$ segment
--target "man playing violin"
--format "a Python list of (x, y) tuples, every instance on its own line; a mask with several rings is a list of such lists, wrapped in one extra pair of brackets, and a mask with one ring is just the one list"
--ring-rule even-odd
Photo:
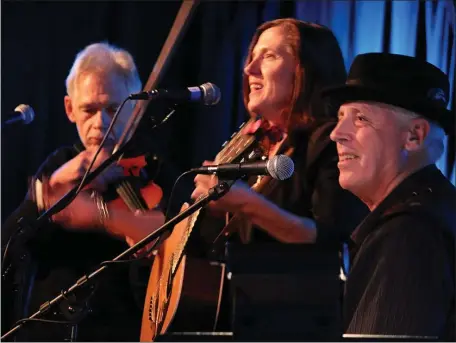
[[(60, 148), (48, 157), (36, 174), (36, 180), (43, 185), (43, 196), (36, 192), (37, 182), (32, 185), (23, 203), (6, 221), (2, 229), (2, 255), (7, 244), (9, 248), (2, 264), (3, 297), (2, 316), (10, 321), (3, 325), (3, 334), (11, 327), (16, 320), (27, 317), (38, 310), (40, 304), (52, 299), (101, 262), (111, 259), (144, 237), (164, 223), (164, 216), (160, 210), (138, 211), (114, 206), (111, 184), (124, 175), (123, 168), (118, 165), (111, 165), (89, 185), (90, 191), (83, 190), (71, 204), (52, 218), (52, 223), (38, 229), (40, 234), (17, 235), (17, 219), (36, 217), (54, 203), (69, 190), (80, 182), (103, 138), (118, 107), (128, 95), (141, 90), (141, 82), (132, 56), (125, 50), (103, 43), (96, 43), (88, 46), (77, 55), (66, 81), (67, 93), (64, 99), (65, 111), (70, 121), (76, 125), (81, 142), (72, 147)], [(112, 266), (90, 287), (60, 303), (42, 319), (55, 322), (28, 322), (15, 337), (23, 341), (42, 340), (52, 340), (129, 341), (138, 340), (143, 302), (143, 298), (132, 290), (131, 274), (135, 271), (130, 262)], [(125, 128), (134, 105), (127, 101), (91, 170), (101, 164), (109, 155)], [(161, 188), (153, 184), (152, 206), (156, 206), (161, 196)]]

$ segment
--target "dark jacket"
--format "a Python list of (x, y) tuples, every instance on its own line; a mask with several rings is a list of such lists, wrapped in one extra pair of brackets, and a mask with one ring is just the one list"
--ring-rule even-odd
[(352, 246), (351, 251), (353, 263), (346, 285), (344, 301), (344, 314), (345, 328), (347, 333), (367, 334), (432, 336), (447, 340), (454, 340), (455, 320), (455, 267), (456, 193), (455, 188), (433, 164), (411, 175), (398, 185), (356, 229), (352, 235)]

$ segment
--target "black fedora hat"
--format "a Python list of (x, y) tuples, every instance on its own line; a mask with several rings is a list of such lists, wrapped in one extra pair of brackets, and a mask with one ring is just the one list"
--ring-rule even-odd
[(339, 106), (344, 103), (356, 101), (374, 101), (388, 104), (403, 108), (416, 113), (438, 124), (449, 134), (454, 132), (454, 115), (446, 108), (449, 100), (449, 81), (447, 76), (437, 67), (423, 60), (408, 56), (385, 53), (369, 53), (357, 55), (352, 64), (345, 85), (327, 88), (322, 91), (322, 97), (332, 105)]

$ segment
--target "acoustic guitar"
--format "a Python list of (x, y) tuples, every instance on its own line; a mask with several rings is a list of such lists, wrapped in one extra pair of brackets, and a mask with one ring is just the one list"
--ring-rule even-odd
[[(222, 264), (187, 256), (185, 249), (190, 236), (196, 226), (201, 210), (194, 213), (176, 225), (173, 230), (156, 252), (148, 284), (143, 315), (140, 341), (153, 341), (160, 334), (164, 334), (169, 328), (172, 323), (179, 322), (179, 331), (213, 331), (217, 322), (223, 288), (224, 272), (224, 265)], [(263, 134), (263, 130), (259, 130), (253, 135), (244, 135), (240, 129), (237, 133), (233, 134), (230, 141), (225, 144), (214, 160), (218, 163), (231, 163), (238, 160), (250, 160), (257, 159), (262, 155), (262, 151), (256, 143)], [(184, 204), (182, 211), (189, 205)], [(204, 278), (204, 282), (200, 282), (199, 278)]]

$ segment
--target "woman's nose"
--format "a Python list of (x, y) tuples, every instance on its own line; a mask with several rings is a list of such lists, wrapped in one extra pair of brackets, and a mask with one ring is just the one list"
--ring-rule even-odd
[(260, 73), (260, 69), (258, 65), (258, 61), (256, 59), (252, 59), (245, 67), (244, 69), (244, 73), (247, 75), (257, 75)]

